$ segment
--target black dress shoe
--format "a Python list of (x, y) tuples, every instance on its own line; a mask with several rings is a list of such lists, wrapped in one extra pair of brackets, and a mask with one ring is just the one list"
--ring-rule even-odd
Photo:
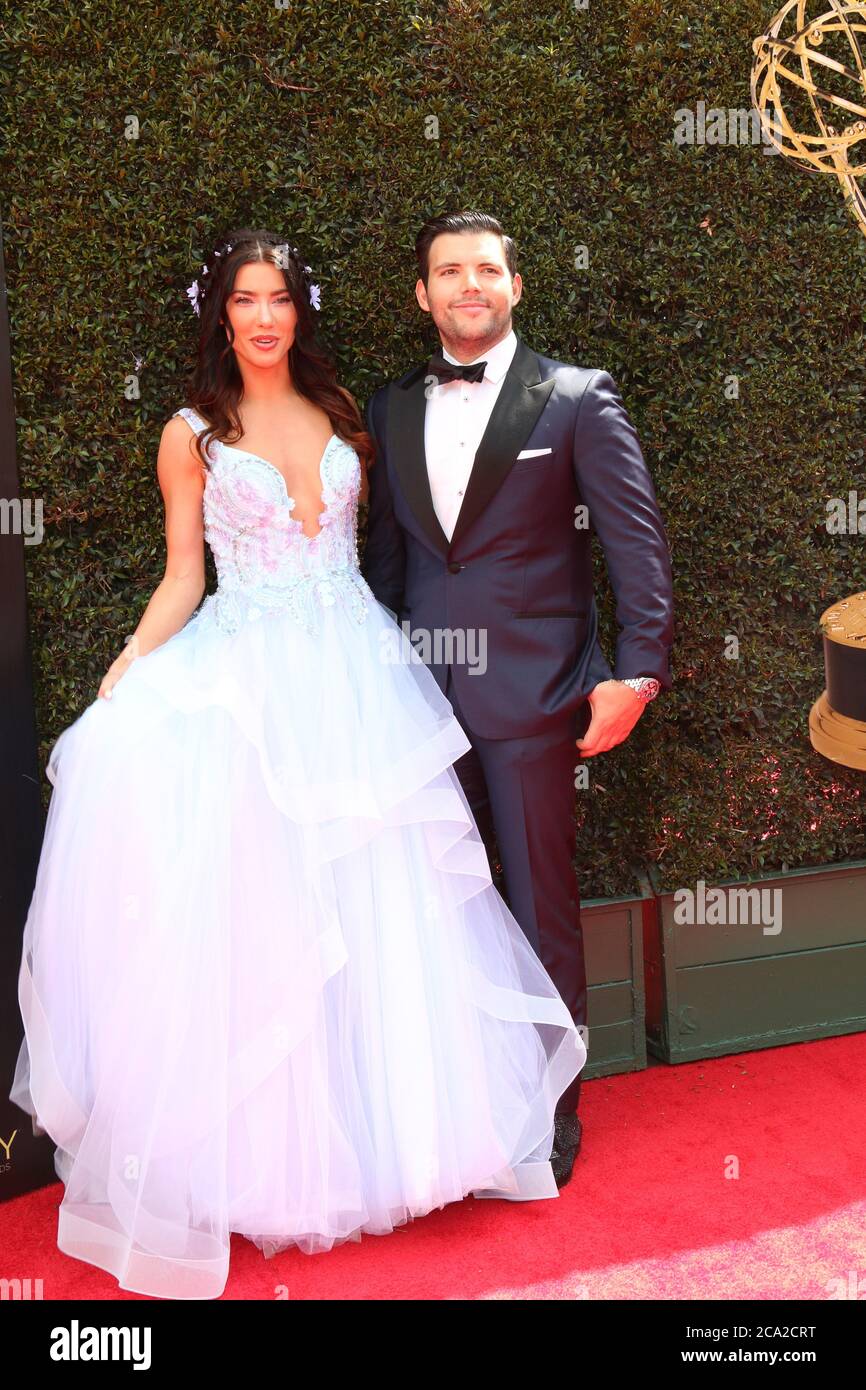
[(575, 1157), (580, 1149), (582, 1134), (582, 1124), (576, 1114), (564, 1113), (554, 1115), (554, 1137), (550, 1161), (557, 1187), (561, 1188), (570, 1181)]

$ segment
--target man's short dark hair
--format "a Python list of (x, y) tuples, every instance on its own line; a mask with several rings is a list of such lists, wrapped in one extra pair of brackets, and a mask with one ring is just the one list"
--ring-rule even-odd
[(416, 237), (415, 248), (419, 274), (426, 289), (428, 283), (430, 246), (436, 237), (445, 233), (472, 233), (491, 232), (501, 237), (506, 265), (513, 279), (517, 269), (515, 241), (504, 232), (502, 225), (495, 217), (476, 211), (469, 210), (456, 213), (445, 214), (429, 219), (423, 226)]

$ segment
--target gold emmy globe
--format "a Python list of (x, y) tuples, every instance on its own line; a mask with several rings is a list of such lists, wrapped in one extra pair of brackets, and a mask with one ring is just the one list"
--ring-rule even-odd
[[(866, 236), (866, 202), (857, 180), (866, 172), (866, 149), (857, 148), (866, 136), (866, 75), (862, 45), (866, 42), (866, 5), (832, 0), (810, 5), (804, 0), (791, 0), (773, 17), (765, 33), (754, 40), (751, 95), (767, 140), (802, 169), (836, 176), (842, 188), (845, 201), (861, 232)], [(833, 603), (820, 618), (824, 647), (826, 689), (812, 707), (809, 719), (810, 740), (815, 750), (836, 763), (866, 771), (866, 592)]]
[(866, 172), (866, 151), (857, 148), (866, 135), (866, 84), (862, 46), (866, 40), (866, 5), (835, 0), (809, 5), (803, 0), (790, 0), (771, 20), (766, 32), (753, 41), (754, 59), (751, 76), (751, 95), (767, 140), (781, 153), (806, 170), (835, 175), (842, 186), (845, 201), (866, 236), (866, 200), (856, 180)]

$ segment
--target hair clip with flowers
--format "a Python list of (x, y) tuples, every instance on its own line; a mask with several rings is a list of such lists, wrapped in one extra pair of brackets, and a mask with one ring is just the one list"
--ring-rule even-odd
[[(186, 290), (187, 296), (196, 315), (200, 315), (200, 308), (207, 286), (201, 285), (196, 278)], [(309, 300), (312, 307), (319, 313), (321, 309), (321, 295), (320, 286), (316, 284), (309, 284)], [(223, 254), (227, 254), (233, 249), (230, 244), (226, 244), (223, 251), (214, 250), (213, 255), (218, 258)], [(203, 276), (209, 274), (208, 269), (206, 265), (202, 266)], [(308, 275), (312, 273), (312, 268), (305, 265), (304, 270)], [(297, 248), (292, 249), (297, 253)]]

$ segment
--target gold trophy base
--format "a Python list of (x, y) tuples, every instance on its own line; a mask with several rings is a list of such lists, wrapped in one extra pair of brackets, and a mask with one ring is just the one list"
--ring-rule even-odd
[(828, 702), (826, 689), (811, 708), (809, 719), (810, 740), (815, 750), (836, 763), (859, 770), (866, 770), (866, 723), (842, 715), (833, 710)]

